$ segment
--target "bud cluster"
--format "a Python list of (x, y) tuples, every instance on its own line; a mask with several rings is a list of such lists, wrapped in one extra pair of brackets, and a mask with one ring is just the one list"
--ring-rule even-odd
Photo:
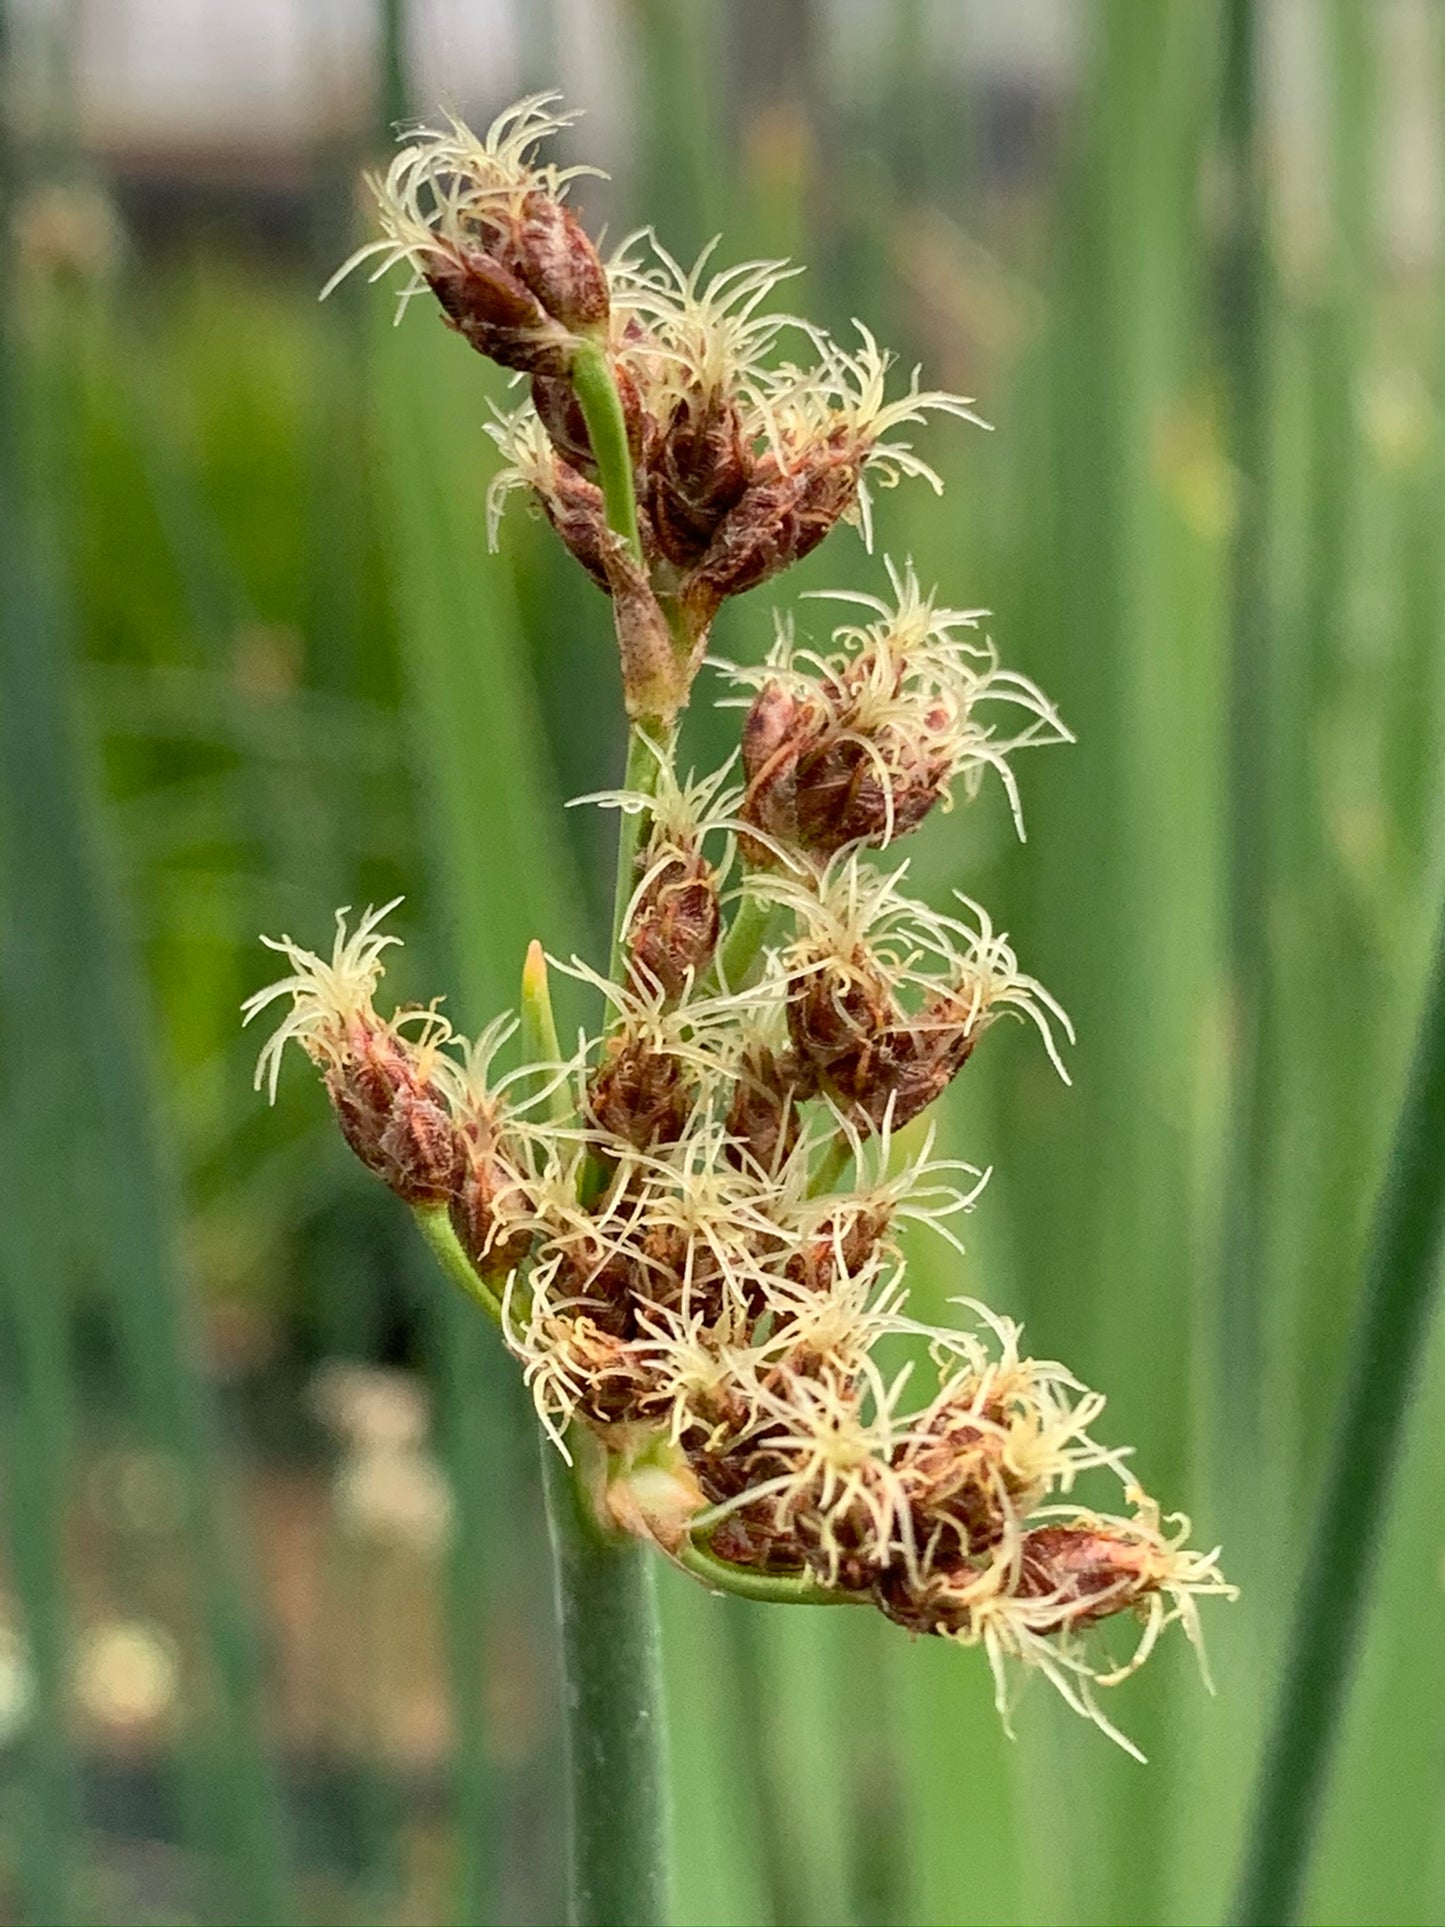
[[(564, 198), (571, 179), (596, 170), (536, 165), (532, 150), (575, 118), (555, 112), (556, 96), (541, 94), (507, 111), (480, 140), (458, 123), (410, 134), (385, 175), (369, 178), (384, 234), (351, 255), (329, 285), (370, 261), (374, 278), (403, 263), (413, 271), (401, 305), (426, 286), (449, 322), (478, 351), (529, 381), (529, 400), (492, 427), (507, 461), (490, 494), (493, 531), (507, 491), (522, 487), (546, 514), (575, 558), (613, 599), (630, 713), (668, 722), (685, 703), (717, 608), (806, 556), (841, 519), (869, 524), (869, 485), (917, 475), (939, 489), (939, 478), (894, 432), (939, 410), (974, 421), (965, 398), (920, 388), (917, 375), (891, 400), (885, 392), (891, 359), (861, 326), (857, 349), (844, 349), (812, 324), (763, 305), (793, 270), (775, 260), (709, 273), (711, 248), (687, 271), (648, 232), (629, 237), (605, 265)], [(574, 378), (580, 350), (600, 351), (620, 404), (634, 470), (638, 543), (633, 550), (609, 528), (596, 453)], [(801, 362), (774, 359), (784, 337), (804, 351)]]
[[(908, 566), (888, 565), (891, 597), (837, 596), (864, 611), (816, 654), (783, 625), (761, 669), (720, 666), (746, 712), (735, 757), (699, 782), (677, 776), (670, 725), (689, 690), (717, 606), (795, 562), (843, 518), (868, 523), (868, 479), (939, 478), (889, 432), (934, 410), (967, 415), (963, 400), (910, 387), (886, 402), (887, 359), (866, 332), (850, 354), (798, 317), (767, 311), (784, 264), (684, 270), (650, 235), (633, 236), (603, 268), (562, 199), (568, 175), (530, 163), (536, 139), (567, 124), (545, 96), (504, 114), (480, 143), (462, 128), (412, 137), (377, 190), (386, 238), (352, 258), (407, 259), (472, 345), (530, 379), (530, 400), (492, 431), (508, 459), (491, 492), (492, 527), (511, 488), (533, 494), (578, 562), (611, 596), (645, 781), (589, 800), (622, 813), (624, 867), (612, 974), (552, 959), (597, 994), (604, 1020), (570, 1055), (492, 1075), (516, 1025), (501, 1019), (470, 1046), (432, 1009), (377, 1016), (384, 912), (369, 912), (326, 961), (282, 939), (291, 974), (249, 1000), (248, 1018), (288, 995), (292, 1004), (257, 1068), (274, 1090), (280, 1051), (294, 1037), (320, 1067), (347, 1141), (369, 1168), (415, 1208), (440, 1215), (488, 1298), (559, 1449), (590, 1433), (606, 1464), (606, 1516), (717, 1584), (868, 1602), (909, 1630), (986, 1648), (1006, 1717), (1012, 1661), (1034, 1666), (1121, 1744), (1093, 1694), (1135, 1668), (1174, 1619), (1198, 1642), (1196, 1596), (1233, 1590), (1123, 1471), (1126, 1455), (1091, 1435), (1104, 1403), (1057, 1364), (1021, 1354), (1018, 1327), (967, 1300), (968, 1328), (928, 1327), (908, 1316), (904, 1232), (915, 1221), (957, 1244), (953, 1220), (973, 1207), (987, 1174), (898, 1139), (956, 1078), (1000, 1015), (1033, 1025), (1060, 1076), (1070, 1020), (970, 897), (944, 913), (907, 895), (908, 863), (876, 856), (995, 771), (1023, 835), (1012, 753), (1072, 738), (1043, 692), (1001, 663), (976, 611), (942, 607)], [(589, 429), (579, 357), (600, 351), (624, 430), (638, 535), (624, 538)], [(1123, 1485), (1121, 1513), (1094, 1512), (1073, 1497), (1084, 1475)], [(1129, 1654), (1106, 1658), (1095, 1632), (1108, 1621), (1139, 1628)], [(909, 1401), (915, 1371), (933, 1388)], [(775, 361), (784, 340), (804, 361)]]

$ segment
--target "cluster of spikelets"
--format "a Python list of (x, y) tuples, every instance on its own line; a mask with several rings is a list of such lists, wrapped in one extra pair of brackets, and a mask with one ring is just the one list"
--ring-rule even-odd
[[(622, 812), (635, 847), (611, 974), (552, 960), (599, 992), (605, 1018), (570, 1056), (496, 1073), (517, 1024), (501, 1018), (469, 1045), (434, 1008), (377, 1014), (388, 906), (339, 931), (329, 961), (281, 939), (292, 973), (250, 999), (247, 1016), (290, 1002), (257, 1067), (273, 1093), (284, 1046), (294, 1038), (321, 1069), (343, 1133), (362, 1161), (453, 1242), (527, 1376), (541, 1420), (563, 1451), (591, 1439), (605, 1515), (717, 1585), (870, 1602), (906, 1628), (986, 1647), (1006, 1713), (1012, 1660), (1032, 1664), (1116, 1739), (1093, 1693), (1135, 1669), (1173, 1619), (1197, 1642), (1196, 1595), (1229, 1592), (1212, 1555), (1194, 1553), (1091, 1430), (1104, 1404), (1058, 1365), (1022, 1355), (1018, 1327), (965, 1300), (968, 1329), (928, 1328), (907, 1316), (901, 1232), (915, 1220), (957, 1243), (951, 1221), (974, 1204), (985, 1175), (899, 1141), (1005, 1013), (1033, 1024), (1058, 1071), (1069, 1020), (970, 899), (943, 914), (905, 894), (907, 864), (874, 857), (994, 770), (1019, 820), (1012, 752), (1069, 735), (1036, 686), (1002, 667), (974, 612), (940, 607), (903, 568), (814, 654), (784, 626), (761, 669), (719, 666), (746, 712), (733, 761), (699, 782), (678, 777), (671, 726), (693, 680), (715, 608), (804, 555), (839, 519), (866, 520), (867, 480), (933, 474), (892, 432), (930, 408), (966, 415), (962, 399), (918, 390), (885, 400), (886, 359), (868, 336), (849, 354), (798, 319), (764, 310), (782, 265), (685, 272), (648, 237), (635, 237), (605, 266), (562, 199), (568, 174), (531, 163), (533, 145), (566, 123), (545, 98), (511, 110), (479, 141), (460, 126), (412, 136), (376, 189), (385, 237), (352, 259), (408, 264), (468, 341), (531, 382), (528, 402), (494, 431), (509, 459), (492, 499), (524, 486), (613, 603), (630, 706), (651, 761), (637, 787), (590, 800)], [(624, 418), (639, 524), (631, 546), (610, 525), (573, 374), (582, 350), (601, 351)], [(1085, 1472), (1119, 1481), (1123, 1512), (1092, 1512), (1070, 1495)], [(663, 670), (634, 675), (644, 630), (666, 657)], [(1094, 1629), (1111, 1619), (1135, 1630), (1111, 1657)], [(919, 1366), (932, 1389), (908, 1399)]]

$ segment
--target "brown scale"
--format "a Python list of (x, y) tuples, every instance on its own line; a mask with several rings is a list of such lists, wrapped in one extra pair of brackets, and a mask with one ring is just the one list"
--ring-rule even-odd
[(463, 1152), (463, 1173), (450, 1205), (451, 1222), (461, 1245), (480, 1274), (488, 1278), (502, 1277), (519, 1266), (529, 1254), (534, 1232), (515, 1225), (508, 1231), (503, 1227), (529, 1208), (518, 1171), (505, 1155), (498, 1118), (489, 1111), (469, 1118), (458, 1130)]
[(1086, 1525), (1053, 1524), (1034, 1529), (1024, 1535), (1016, 1594), (1022, 1597), (1046, 1598), (1057, 1593), (1062, 1595), (1057, 1621), (1034, 1627), (1044, 1634), (1069, 1629), (1080, 1630), (1131, 1607), (1157, 1589), (1157, 1580), (1147, 1569), (1152, 1550), (1143, 1543)]
[(920, 1545), (932, 1542), (940, 1526), (951, 1533), (957, 1551), (980, 1555), (1000, 1543), (1013, 1509), (1028, 1499), (1028, 1485), (1007, 1466), (1000, 1436), (979, 1419), (1002, 1425), (1008, 1416), (1000, 1406), (986, 1404), (979, 1409), (961, 1405), (944, 1408), (929, 1421), (926, 1430), (895, 1451), (893, 1463), (904, 1482), (915, 1519), (915, 1534)]
[[(833, 1554), (825, 1547), (822, 1521), (815, 1504), (805, 1495), (790, 1497), (785, 1513), (779, 1511), (776, 1496), (766, 1496), (729, 1514), (711, 1540), (713, 1551), (740, 1564), (763, 1565), (770, 1570), (806, 1567), (845, 1590), (867, 1590), (874, 1581), (878, 1562), (867, 1550), (873, 1531), (871, 1518), (861, 1501), (844, 1514), (832, 1514), (830, 1539), (841, 1555), (836, 1579), (832, 1579)], [(794, 1458), (789, 1448), (770, 1444), (766, 1434), (729, 1453), (698, 1453), (690, 1462), (707, 1499), (715, 1504), (734, 1499), (747, 1490), (793, 1470)]]
[(951, 990), (934, 993), (916, 1017), (907, 1020), (892, 1004), (892, 1022), (876, 996), (870, 1006), (882, 1019), (872, 1028), (865, 1027), (870, 998), (860, 987), (851, 986), (841, 995), (829, 994), (825, 973), (794, 991), (788, 1019), (795, 1038), (805, 1038), (825, 1087), (847, 1107), (855, 1122), (879, 1131), (887, 1120), (895, 1131), (916, 1117), (939, 1097), (970, 1057), (984, 1024), (979, 1013), (970, 1010), (966, 999)]
[(971, 1630), (972, 1611), (957, 1595), (979, 1576), (979, 1570), (961, 1556), (946, 1565), (936, 1559), (934, 1569), (921, 1585), (914, 1583), (901, 1561), (876, 1574), (871, 1587), (873, 1600), (886, 1617), (915, 1634), (929, 1635)]
[(891, 1210), (885, 1206), (872, 1210), (857, 1210), (847, 1217), (840, 1230), (837, 1218), (826, 1219), (804, 1245), (794, 1250), (787, 1260), (784, 1269), (789, 1281), (822, 1295), (829, 1291), (840, 1275), (853, 1276), (867, 1263), (887, 1229), (891, 1218)]
[[(948, 754), (935, 752), (920, 760), (897, 731), (887, 727), (875, 737), (871, 748), (836, 731), (799, 758), (796, 779), (796, 842), (819, 855), (830, 856), (853, 843), (881, 844), (887, 838), (897, 839), (920, 826), (943, 793), (951, 765)], [(887, 790), (879, 776), (879, 760), (889, 772)]]
[(777, 1174), (795, 1147), (801, 1131), (800, 1105), (816, 1092), (816, 1078), (811, 1068), (791, 1052), (779, 1054), (764, 1045), (755, 1045), (746, 1052), (740, 1065), (726, 1120), (728, 1161), (741, 1169), (749, 1165), (761, 1173)]
[(759, 457), (745, 493), (719, 524), (703, 557), (684, 579), (682, 602), (694, 633), (705, 631), (723, 600), (751, 589), (808, 555), (855, 503), (861, 462), (857, 446), (848, 447), (843, 432), (820, 439), (785, 469), (771, 450)]
[(597, 1322), (589, 1313), (566, 1319), (568, 1353), (573, 1363), (582, 1369), (588, 1386), (578, 1409), (594, 1424), (604, 1427), (627, 1423), (650, 1415), (649, 1408), (656, 1396), (645, 1362), (640, 1361), (634, 1345)]
[(549, 314), (570, 330), (595, 332), (606, 322), (610, 309), (610, 289), (605, 268), (575, 213), (566, 205), (542, 193), (530, 193), (522, 204), (520, 218), (510, 217), (500, 231), (496, 255), (536, 297)]
[(898, 1025), (900, 1012), (880, 974), (866, 963), (847, 971), (824, 965), (795, 980), (789, 992), (786, 1018), (793, 1046), (821, 1079), (860, 1078), (866, 1075), (865, 1065), (879, 1038)]
[[(787, 848), (797, 843), (797, 766), (804, 749), (820, 738), (827, 721), (822, 703), (795, 695), (776, 682), (764, 683), (747, 712), (742, 733), (742, 758), (747, 787), (740, 813), (743, 818)], [(770, 848), (754, 839), (744, 841), (744, 857), (754, 865), (770, 865), (777, 860)]]
[(644, 497), (660, 551), (675, 568), (687, 571), (702, 560), (723, 517), (744, 497), (755, 461), (744, 437), (738, 411), (732, 399), (717, 393), (703, 402), (681, 399), (650, 452)]
[(634, 1277), (634, 1260), (628, 1252), (589, 1233), (587, 1240), (571, 1243), (552, 1280), (549, 1294), (560, 1302), (566, 1301), (570, 1318), (584, 1317), (610, 1338), (625, 1339), (633, 1336), (631, 1289)]
[(888, 1031), (878, 1038), (868, 1058), (844, 1067), (851, 1075), (836, 1077), (837, 1085), (855, 1104), (854, 1118), (879, 1130), (887, 1118), (895, 1131), (916, 1117), (939, 1097), (970, 1056), (976, 1040), (974, 1036), (941, 1035), (917, 1024)]
[(634, 981), (645, 991), (656, 985), (670, 1001), (678, 999), (690, 983), (701, 979), (711, 963), (721, 929), (716, 874), (699, 852), (678, 852), (656, 870), (629, 923), (626, 942), (632, 960)]
[(559, 458), (555, 464), (550, 488), (533, 492), (548, 519), (570, 553), (599, 587), (611, 595), (611, 587), (606, 565), (607, 531), (605, 508), (601, 489)]
[(482, 249), (462, 246), (444, 257), (430, 257), (424, 274), (450, 325), (480, 353), (502, 365), (529, 373), (564, 377), (571, 362), (572, 336), (550, 316), (532, 291)]
[[(743, 764), (749, 783), (740, 814), (785, 847), (800, 847), (827, 858), (853, 843), (877, 843), (909, 833), (921, 824), (945, 790), (952, 760), (942, 744), (949, 718), (937, 705), (923, 717), (915, 735), (888, 724), (863, 742), (854, 727), (849, 708), (867, 668), (862, 658), (839, 679), (822, 685), (817, 700), (790, 693), (777, 683), (764, 684), (750, 708), (743, 730)], [(771, 860), (761, 845), (748, 850), (751, 861)]]
[(843, 1514), (833, 1513), (828, 1544), (824, 1544), (821, 1519), (804, 1501), (793, 1508), (793, 1530), (807, 1563), (819, 1580), (846, 1591), (869, 1591), (879, 1570), (877, 1553), (868, 1550), (874, 1527), (866, 1508), (860, 1502)]
[[(806, 1551), (786, 1522), (779, 1522), (772, 1499), (764, 1499), (729, 1514), (709, 1536), (709, 1550), (724, 1560), (760, 1571), (797, 1573), (806, 1567)], [(735, 1454), (701, 1451), (688, 1457), (706, 1498), (715, 1505), (735, 1498), (749, 1486), (784, 1469), (780, 1460), (776, 1462), (749, 1447)]]
[(448, 1203), (461, 1178), (462, 1153), (455, 1125), (440, 1090), (423, 1075), (420, 1052), (391, 1026), (356, 1016), (348, 1023), (343, 1061), (327, 1069), (325, 1081), (343, 1136), (360, 1160), (396, 1193), (412, 1205), (430, 1206)]
[[(874, 1531), (871, 1515), (860, 1499), (845, 1512), (831, 1511), (826, 1542), (816, 1495), (822, 1492), (823, 1475), (819, 1473), (813, 1498), (806, 1493), (790, 1496), (785, 1516), (779, 1518), (774, 1497), (767, 1497), (733, 1515), (742, 1519), (755, 1531), (767, 1531), (786, 1541), (818, 1578), (845, 1590), (866, 1590), (872, 1585), (878, 1566), (877, 1556), (868, 1550)], [(770, 1448), (765, 1440), (748, 1446), (739, 1491), (792, 1470), (792, 1456), (782, 1449)]]
[(694, 1314), (700, 1312), (706, 1324), (713, 1325), (721, 1315), (725, 1304), (726, 1280), (716, 1254), (707, 1242), (691, 1238), (681, 1225), (661, 1224), (648, 1227), (643, 1233), (630, 1272), (630, 1290), (635, 1303)]
[(640, 1039), (620, 1035), (607, 1040), (602, 1061), (588, 1083), (587, 1104), (589, 1119), (598, 1128), (642, 1149), (678, 1141), (683, 1136), (694, 1106), (696, 1085), (687, 1065), (673, 1053), (655, 1051)]

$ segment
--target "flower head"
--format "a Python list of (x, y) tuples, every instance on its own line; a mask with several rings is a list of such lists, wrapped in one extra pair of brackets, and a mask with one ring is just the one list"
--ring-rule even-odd
[(250, 996), (241, 1007), (245, 1025), (287, 995), (292, 1005), (262, 1051), (256, 1067), (256, 1088), (266, 1085), (271, 1102), (275, 1101), (281, 1058), (287, 1043), (295, 1040), (322, 1069), (336, 1068), (344, 1058), (353, 1028), (378, 1022), (371, 1001), (384, 973), (383, 952), (402, 941), (397, 935), (381, 931), (379, 925), (403, 901), (399, 896), (378, 908), (368, 906), (353, 933), (346, 932), (347, 908), (336, 911), (336, 935), (329, 960), (301, 946), (288, 936), (260, 939), (266, 947), (286, 957), (292, 972)]
[[(282, 1052), (293, 1038), (321, 1068), (343, 1134), (362, 1162), (410, 1203), (448, 1203), (458, 1180), (461, 1152), (443, 1081), (438, 1081), (442, 1047), (452, 1032), (434, 1005), (379, 1018), (371, 1000), (383, 973), (381, 955), (398, 938), (378, 931), (379, 924), (401, 898), (378, 909), (369, 908), (352, 934), (345, 932), (345, 909), (337, 913), (337, 933), (329, 961), (286, 938), (262, 940), (292, 963), (292, 973), (251, 996), (242, 1007), (246, 1023), (289, 994), (292, 1006), (261, 1052), (256, 1071), (257, 1088), (265, 1081), (274, 1102)], [(416, 1037), (404, 1034), (415, 1025)]]
[(514, 369), (534, 375), (565, 376), (578, 336), (605, 332), (609, 309), (607, 277), (595, 250), (563, 198), (570, 180), (596, 169), (534, 164), (533, 148), (570, 125), (576, 115), (553, 112), (557, 94), (531, 96), (499, 116), (480, 139), (453, 116), (445, 127), (412, 130), (384, 175), (367, 176), (383, 235), (355, 251), (329, 281), (324, 294), (363, 262), (374, 261), (372, 280), (405, 263), (413, 272), (401, 295), (399, 314), (422, 287), (430, 287), (453, 326), (484, 354)]

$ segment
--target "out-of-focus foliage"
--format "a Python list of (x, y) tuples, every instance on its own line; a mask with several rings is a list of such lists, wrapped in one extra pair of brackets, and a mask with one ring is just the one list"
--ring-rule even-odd
[[(1206, 1697), (1183, 1649), (1117, 1696), (1152, 1765), (1141, 1770), (1039, 1693), (1002, 1737), (981, 1658), (840, 1615), (746, 1607), (666, 1584), (680, 1921), (1196, 1920), (1220, 1913), (1240, 1853), (1262, 1724), (1338, 1385), (1368, 1219), (1441, 885), (1444, 576), (1441, 252), (1404, 245), (1393, 210), (1421, 170), (1445, 180), (1441, 120), (1422, 115), (1403, 144), (1386, 103), (1405, 70), (1445, 78), (1441, 17), (1406, 0), (1295, 7), (1079, 0), (1068, 55), (1029, 84), (939, 53), (940, 18), (916, 4), (850, 12), (852, 64), (833, 58), (826, 5), (616, 3), (636, 124), (611, 186), (578, 194), (616, 233), (649, 219), (683, 256), (724, 227), (723, 258), (791, 251), (810, 264), (797, 301), (835, 327), (858, 313), (933, 379), (977, 395), (998, 432), (926, 430), (948, 492), (883, 498), (877, 543), (958, 601), (991, 605), (1004, 653), (1056, 697), (1080, 741), (1023, 769), (1028, 847), (1016, 847), (1001, 795), (929, 824), (910, 853), (922, 881), (982, 898), (1080, 1028), (1069, 1091), (1022, 1033), (996, 1038), (949, 1100), (944, 1150), (997, 1168), (961, 1261), (920, 1245), (915, 1288), (924, 1303), (971, 1291), (1026, 1319), (1031, 1345), (1110, 1393), (1104, 1434), (1135, 1442), (1144, 1481), (1189, 1509), (1246, 1597), (1207, 1616), (1219, 1697)], [(0, 1367), (5, 1531), (0, 1620), (0, 1913), (22, 1919), (555, 1919), (560, 1888), (553, 1661), (532, 1434), (521, 1393), (479, 1320), (446, 1297), (402, 1213), (349, 1162), (316, 1089), (291, 1065), (274, 1113), (255, 1097), (236, 1006), (267, 975), (258, 930), (325, 940), (333, 907), (407, 893), (401, 996), (435, 995), (472, 1031), (510, 999), (526, 939), (594, 951), (608, 893), (605, 822), (562, 801), (615, 780), (622, 733), (604, 602), (514, 507), (499, 557), (485, 552), (488, 370), (420, 308), (393, 332), (385, 299), (353, 285), (320, 309), (313, 293), (348, 241), (358, 141), (309, 156), (276, 236), (231, 217), (126, 224), (134, 188), (42, 140), (5, 155), (0, 788)], [(1316, 1919), (1437, 1921), (1445, 1910), (1445, 1496), (1438, 1342), (1408, 1434), (1308, 1907)], [(882, 564), (842, 530), (801, 570), (802, 586), (875, 586)], [(766, 595), (731, 608), (720, 646), (756, 656), (771, 633)], [(735, 711), (689, 719), (697, 766), (727, 752)], [(1244, 89), (1227, 51), (1245, 16), (1258, 28), (1258, 87)]]

